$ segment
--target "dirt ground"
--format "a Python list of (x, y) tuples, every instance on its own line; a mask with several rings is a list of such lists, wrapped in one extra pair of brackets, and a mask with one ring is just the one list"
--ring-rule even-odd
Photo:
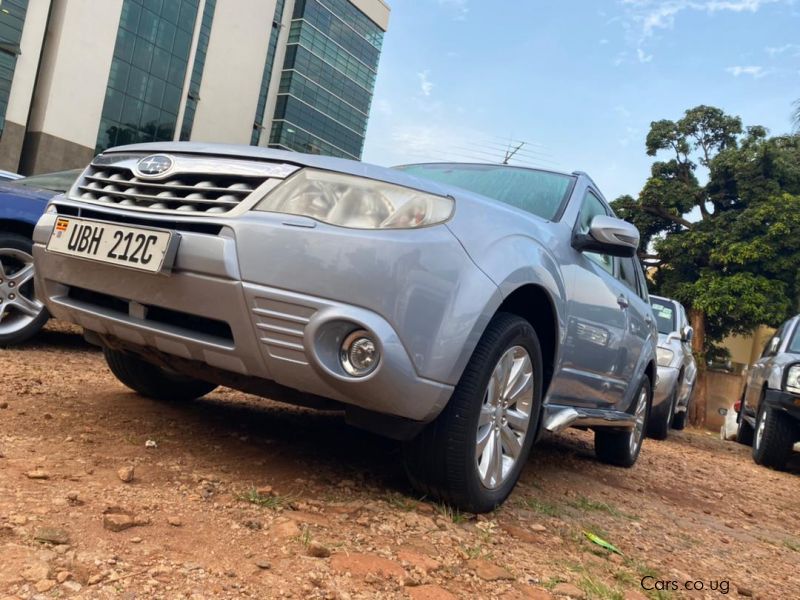
[[(786, 598), (799, 596), (800, 522), (800, 461), (784, 474), (755, 466), (747, 448), (700, 431), (678, 432), (665, 442), (646, 440), (638, 465), (628, 471), (603, 465), (594, 460), (590, 433), (571, 432), (548, 438), (536, 448), (515, 492), (502, 508), (479, 518), (417, 497), (405, 481), (396, 444), (345, 426), (340, 415), (295, 409), (222, 389), (197, 402), (170, 405), (145, 399), (125, 389), (107, 372), (101, 353), (85, 344), (76, 329), (53, 323), (34, 343), (0, 353), (0, 598), (409, 598), (416, 600), (459, 598), (704, 598), (733, 597)], [(612, 553), (589, 541), (590, 532), (615, 545), (622, 554)], [(704, 591), (685, 591), (686, 581)]]

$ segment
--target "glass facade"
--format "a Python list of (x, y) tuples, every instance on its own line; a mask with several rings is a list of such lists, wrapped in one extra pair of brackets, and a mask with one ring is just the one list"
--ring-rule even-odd
[(275, 58), (275, 54), (281, 26), (285, 4), (285, 0), (277, 0), (270, 36), (268, 44), (268, 49), (257, 103), (257, 107), (251, 140), (251, 145), (258, 145), (260, 140), (270, 81), (271, 80)]
[(199, 95), (205, 61), (216, 4), (216, 0), (206, 0), (205, 2), (198, 40), (190, 81), (180, 134), (180, 140), (185, 141), (190, 139), (195, 114), (200, 95)]
[(111, 146), (140, 142), (173, 140), (198, 8), (198, 0), (124, 0), (97, 140), (97, 153)]
[(358, 160), (361, 155), (383, 37), (383, 31), (348, 0), (296, 0), (270, 138), (269, 146), (304, 152), (325, 154)]
[(17, 57), (20, 52), (20, 42), (28, 4), (28, 0), (5, 0), (0, 3), (0, 132), (4, 130), (5, 119)]

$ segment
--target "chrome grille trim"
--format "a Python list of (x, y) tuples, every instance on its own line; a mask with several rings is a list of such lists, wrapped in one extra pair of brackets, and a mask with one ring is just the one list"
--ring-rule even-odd
[(116, 156), (112, 154), (98, 156), (76, 182), (69, 194), (72, 199), (103, 206), (116, 206), (129, 210), (149, 212), (190, 214), (198, 216), (228, 214), (240, 207), (248, 208), (282, 180), (300, 168), (290, 164), (198, 155), (170, 154), (174, 165), (167, 171), (157, 175), (144, 175), (136, 168), (139, 161), (151, 154), (121, 154)]

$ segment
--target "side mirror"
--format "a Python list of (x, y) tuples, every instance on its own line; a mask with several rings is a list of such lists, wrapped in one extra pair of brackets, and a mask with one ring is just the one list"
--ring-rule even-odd
[(682, 341), (690, 344), (693, 338), (693, 328), (690, 326), (685, 326), (682, 333)]
[(635, 226), (623, 220), (605, 215), (597, 215), (592, 220), (588, 233), (574, 235), (572, 246), (577, 250), (593, 252), (621, 257), (634, 257), (639, 244), (639, 233)]

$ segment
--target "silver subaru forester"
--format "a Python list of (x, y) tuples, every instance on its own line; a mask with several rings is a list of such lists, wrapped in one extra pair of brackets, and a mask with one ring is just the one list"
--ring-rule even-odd
[(470, 511), (487, 511), (504, 501), (513, 488), (535, 440), (545, 431), (558, 431), (569, 426), (594, 429), (597, 457), (608, 463), (631, 467), (640, 453), (656, 372), (656, 331), (643, 273), (634, 255), (640, 237), (634, 227), (616, 218), (589, 176), (486, 164), (421, 164), (390, 169), (344, 160), (261, 148), (165, 142), (116, 148), (98, 155), (67, 194), (54, 199), (34, 231), (37, 291), (55, 317), (83, 325), (88, 339), (102, 346), (110, 369), (123, 384), (144, 395), (166, 400), (202, 397), (220, 384), (294, 404), (343, 410), (349, 423), (402, 440), (407, 473), (417, 490)]

